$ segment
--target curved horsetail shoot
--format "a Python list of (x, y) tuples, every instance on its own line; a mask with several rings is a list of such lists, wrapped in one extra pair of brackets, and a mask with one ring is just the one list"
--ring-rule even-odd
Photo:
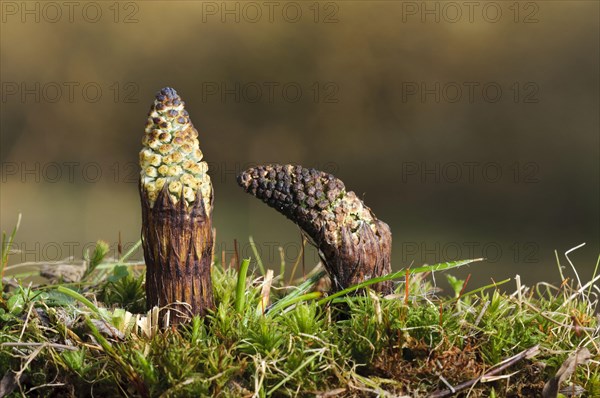
[[(375, 277), (391, 273), (391, 232), (388, 225), (375, 217), (374, 213), (351, 191), (347, 191), (343, 182), (330, 174), (313, 169), (308, 169), (298, 165), (286, 165), (272, 164), (250, 168), (238, 175), (238, 182), (247, 192), (260, 199), (283, 214), (298, 225), (313, 241), (332, 280), (334, 290), (340, 290)], [(392, 289), (391, 280), (373, 285), (374, 289), (383, 293), (390, 293)]]

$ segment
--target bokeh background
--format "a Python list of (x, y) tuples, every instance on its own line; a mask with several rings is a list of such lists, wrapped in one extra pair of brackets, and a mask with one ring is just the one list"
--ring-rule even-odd
[[(520, 274), (527, 283), (560, 280), (556, 262), (568, 267), (564, 252), (582, 243), (570, 256), (582, 279), (590, 280), (599, 252), (599, 3), (590, 1), (478, 2), (348, 1), (330, 2), (219, 2), (181, 1), (115, 2), (2, 2), (1, 36), (1, 230), (11, 230), (20, 212), (24, 214), (11, 263), (60, 260), (71, 255), (78, 259), (98, 239), (107, 240), (115, 251), (119, 232), (125, 249), (139, 239), (141, 218), (137, 184), (137, 158), (146, 115), (155, 93), (166, 85), (178, 89), (200, 134), (201, 146), (210, 165), (215, 192), (216, 254), (231, 258), (235, 238), (242, 256), (251, 255), (248, 239), (252, 234), (267, 266), (279, 268), (279, 245), (285, 249), (288, 271), (300, 248), (300, 232), (293, 224), (237, 187), (235, 175), (252, 164), (272, 162), (297, 163), (335, 173), (393, 228), (393, 268), (474, 257), (488, 257), (488, 261), (458, 272), (460, 277), (470, 273), (472, 287)], [(307, 251), (306, 264), (310, 269), (317, 261), (314, 251)]]

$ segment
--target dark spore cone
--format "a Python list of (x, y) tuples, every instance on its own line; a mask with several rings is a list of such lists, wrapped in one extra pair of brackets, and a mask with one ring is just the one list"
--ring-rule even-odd
[[(371, 278), (385, 275), (391, 272), (391, 232), (387, 224), (377, 219), (371, 210), (351, 191), (347, 191), (343, 182), (332, 175), (315, 169), (310, 169), (297, 165), (270, 164), (250, 168), (238, 175), (238, 182), (246, 191), (280, 212), (298, 225), (310, 236), (319, 250), (326, 268), (330, 275), (335, 289), (340, 290)], [(374, 289), (388, 294), (392, 289), (391, 281), (374, 285)]]

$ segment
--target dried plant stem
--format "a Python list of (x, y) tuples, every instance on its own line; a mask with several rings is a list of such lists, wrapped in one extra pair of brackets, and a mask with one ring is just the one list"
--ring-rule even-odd
[(177, 306), (178, 311), (171, 310), (171, 323), (178, 323), (193, 315), (205, 315), (207, 310), (214, 307), (210, 266), (212, 257), (213, 239), (211, 218), (206, 214), (201, 202), (197, 202), (191, 209), (186, 209), (183, 200), (173, 207), (165, 189), (160, 193), (153, 207), (149, 208), (147, 199), (142, 189), (142, 230), (144, 254), (147, 266), (146, 279), (147, 307), (149, 309), (155, 306), (163, 307), (170, 304), (185, 303)]

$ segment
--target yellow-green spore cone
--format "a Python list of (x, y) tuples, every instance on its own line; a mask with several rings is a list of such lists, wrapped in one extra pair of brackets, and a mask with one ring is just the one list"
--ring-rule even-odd
[(142, 140), (143, 148), (140, 153), (141, 179), (142, 187), (145, 191), (152, 207), (161, 191), (166, 185), (171, 201), (175, 204), (184, 199), (187, 205), (191, 205), (202, 199), (207, 215), (211, 213), (212, 183), (207, 173), (208, 166), (199, 147), (198, 134), (192, 123), (181, 99), (175, 90), (171, 88), (164, 88), (157, 94), (149, 113), (144, 136)]

